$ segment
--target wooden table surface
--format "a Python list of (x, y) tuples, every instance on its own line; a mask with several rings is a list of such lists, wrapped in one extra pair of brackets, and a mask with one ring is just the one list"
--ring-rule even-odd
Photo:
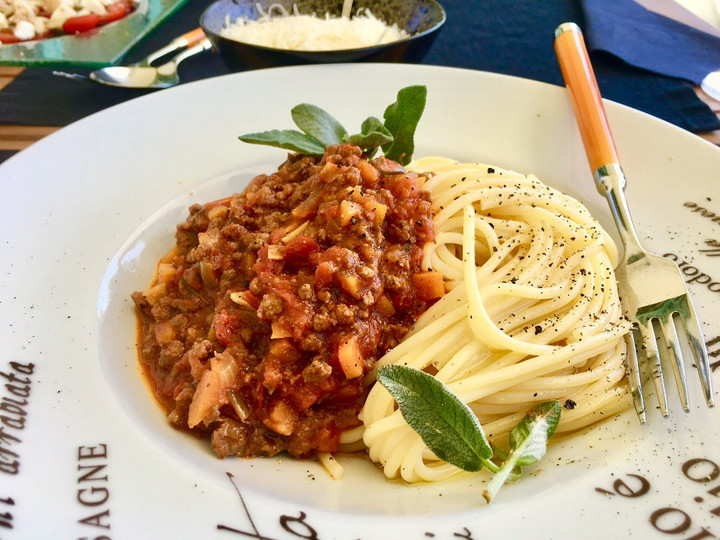
[[(17, 151), (22, 150), (44, 137), (61, 128), (56, 126), (28, 126), (0, 124), (0, 151)], [(16, 77), (25, 68), (10, 66), (0, 66), (0, 91)], [(699, 97), (720, 117), (720, 102), (710, 97), (698, 88), (696, 91)], [(720, 129), (712, 132), (697, 134), (701, 137), (720, 147)]]
[[(14, 151), (23, 150), (38, 140), (60, 129), (60, 127), (52, 126), (28, 126), (0, 124), (0, 151)], [(25, 68), (10, 66), (0, 66), (0, 91), (16, 77)]]

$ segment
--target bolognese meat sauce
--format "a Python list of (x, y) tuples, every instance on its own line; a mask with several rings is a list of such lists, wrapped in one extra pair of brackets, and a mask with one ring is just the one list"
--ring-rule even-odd
[(140, 315), (139, 352), (172, 425), (209, 437), (218, 456), (270, 456), (282, 451), (301, 457), (338, 450), (340, 432), (360, 425), (357, 417), (366, 396), (368, 374), (379, 357), (399, 342), (419, 315), (442, 293), (442, 282), (420, 267), (423, 245), (434, 238), (429, 195), (422, 189), (424, 178), (383, 157), (367, 161), (358, 147), (347, 144), (328, 147), (322, 159), (292, 153), (275, 174), (257, 176), (242, 194), (209, 204), (191, 206), (189, 218), (177, 228), (176, 246), (158, 265), (157, 277), (148, 290), (132, 294)]

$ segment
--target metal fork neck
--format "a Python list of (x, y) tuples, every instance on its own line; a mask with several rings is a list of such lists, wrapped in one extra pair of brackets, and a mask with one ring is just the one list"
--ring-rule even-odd
[(622, 168), (618, 163), (604, 165), (597, 169), (593, 175), (597, 190), (608, 200), (612, 215), (624, 246), (626, 258), (643, 251), (634, 226), (624, 192), (626, 184), (626, 178)]

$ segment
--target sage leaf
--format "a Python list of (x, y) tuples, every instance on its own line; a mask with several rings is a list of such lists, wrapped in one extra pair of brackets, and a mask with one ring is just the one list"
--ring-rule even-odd
[(559, 422), (562, 408), (558, 401), (550, 401), (539, 404), (532, 409), (511, 432), (509, 438), (511, 450), (511, 456), (517, 456), (516, 461), (517, 466), (525, 466), (535, 463), (545, 455), (548, 441), (555, 431)]
[(350, 135), (340, 122), (322, 108), (306, 103), (295, 106), (291, 111), (293, 120), (300, 130), (276, 130), (242, 135), (238, 138), (243, 142), (272, 146), (314, 156), (322, 156), (326, 146), (349, 142), (360, 147), (367, 157), (372, 157), (380, 147), (387, 157), (404, 165), (411, 161), (414, 150), (414, 134), (426, 103), (427, 90), (425, 86), (417, 85), (401, 89), (398, 93), (396, 102), (386, 108), (382, 122), (374, 117), (370, 117), (363, 122), (360, 133)]
[(369, 117), (361, 124), (361, 132), (348, 137), (347, 142), (354, 144), (358, 146), (365, 151), (372, 157), (377, 149), (383, 145), (393, 141), (393, 136), (378, 118), (374, 117)]
[(381, 146), (386, 157), (405, 165), (411, 161), (414, 150), (414, 134), (425, 107), (427, 94), (427, 88), (422, 85), (414, 85), (402, 89), (398, 92), (396, 102), (387, 107), (384, 114), (384, 124), (393, 137), (393, 141)]
[(346, 129), (331, 115), (321, 108), (310, 104), (301, 104), (294, 107), (291, 111), (291, 115), (296, 125), (306, 134), (321, 142), (325, 146), (339, 144), (345, 141), (348, 135)]
[(545, 455), (548, 441), (556, 429), (560, 419), (562, 409), (558, 401), (548, 401), (540, 404), (532, 408), (527, 414), (510, 433), (510, 445), (511, 451), (499, 470), (493, 477), (483, 492), (483, 496), (489, 504), (501, 487), (508, 479), (519, 476), (519, 468), (536, 462)]
[(447, 388), (441, 381), (422, 371), (402, 365), (390, 365), (377, 369), (377, 380), (387, 389), (397, 402), (402, 415), (411, 428), (417, 432), (428, 447), (437, 457), (466, 471), (477, 471), (485, 467), (496, 470), (496, 466), (488, 460), (492, 457), (492, 449), (477, 418), (466, 404)]
[(269, 131), (253, 133), (239, 136), (240, 141), (252, 144), (258, 144), (281, 148), (309, 155), (323, 156), (325, 145), (313, 137), (295, 130), (271, 130)]

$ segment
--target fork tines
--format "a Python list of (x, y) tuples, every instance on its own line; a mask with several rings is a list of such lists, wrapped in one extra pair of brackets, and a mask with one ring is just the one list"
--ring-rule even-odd
[[(672, 368), (681, 406), (686, 413), (690, 411), (685, 363), (685, 358), (693, 357), (697, 369), (702, 391), (708, 406), (713, 408), (714, 400), (709, 359), (702, 332), (690, 298), (687, 293), (655, 304), (639, 308), (633, 321), (633, 330), (628, 336), (628, 358), (629, 376), (635, 408), (642, 423), (646, 423), (646, 408), (642, 390), (642, 375), (639, 366), (646, 363), (650, 370), (649, 377), (653, 380), (660, 410), (663, 416), (668, 416), (669, 410), (667, 394), (663, 371), (663, 363), (669, 364)], [(647, 362), (640, 362), (638, 355), (646, 357)], [(682, 343), (688, 344), (683, 351)]]

